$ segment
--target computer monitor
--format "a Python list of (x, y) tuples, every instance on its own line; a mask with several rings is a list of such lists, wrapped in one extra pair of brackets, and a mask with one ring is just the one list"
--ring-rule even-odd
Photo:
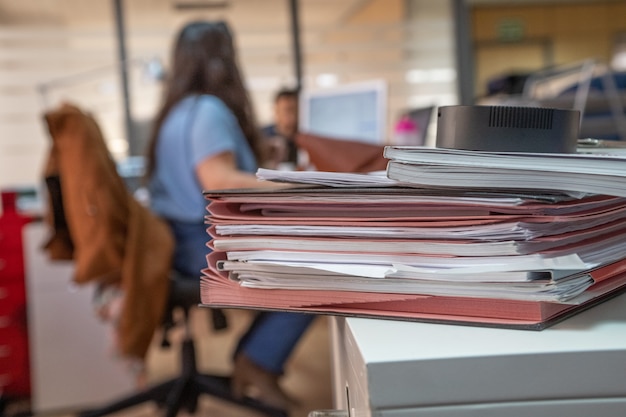
[(386, 138), (387, 98), (386, 82), (380, 80), (347, 84), (325, 89), (302, 92), (300, 100), (300, 130), (303, 132), (331, 138), (353, 140), (378, 144), (384, 143)]
[(435, 109), (435, 106), (429, 106), (427, 107), (411, 109), (406, 113), (409, 118), (414, 122), (417, 128), (417, 134), (415, 138), (415, 143), (411, 143), (406, 145), (416, 145), (421, 146), (425, 144), (427, 138), (428, 132), (429, 127), (431, 123), (432, 115)]

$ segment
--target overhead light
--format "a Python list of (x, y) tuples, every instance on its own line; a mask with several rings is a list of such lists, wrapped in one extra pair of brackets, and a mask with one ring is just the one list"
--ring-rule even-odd
[(188, 10), (211, 9), (222, 9), (230, 7), (230, 1), (223, 0), (221, 1), (217, 0), (213, 1), (208, 1), (197, 0), (195, 1), (191, 0), (187, 1), (183, 0), (173, 2), (173, 7), (178, 10)]
[(412, 83), (424, 83), (428, 82), (430, 78), (428, 72), (429, 71), (423, 70), (414, 69), (407, 72), (405, 77), (407, 82)]
[(407, 72), (405, 76), (406, 81), (413, 84), (430, 83), (440, 83), (453, 81), (456, 77), (456, 70), (449, 68), (435, 68), (431, 69), (414, 69)]
[(337, 85), (339, 81), (339, 78), (337, 74), (329, 73), (322, 73), (324, 74), (319, 74), (316, 78), (316, 84), (320, 87), (331, 87)]
[(119, 156), (123, 156), (128, 150), (128, 143), (125, 139), (121, 138), (114, 138), (108, 140), (107, 144), (110, 151), (113, 155)]

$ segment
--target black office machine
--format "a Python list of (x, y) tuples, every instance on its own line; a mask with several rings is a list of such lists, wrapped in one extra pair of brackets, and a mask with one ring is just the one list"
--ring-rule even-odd
[(438, 108), (436, 146), (442, 148), (503, 152), (530, 152), (571, 153), (576, 152), (579, 130), (580, 112), (576, 110), (530, 107), (488, 106), (446, 106)]

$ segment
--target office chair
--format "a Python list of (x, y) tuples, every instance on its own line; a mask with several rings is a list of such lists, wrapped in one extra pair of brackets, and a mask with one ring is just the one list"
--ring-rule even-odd
[[(150, 401), (155, 403), (165, 410), (165, 417), (175, 417), (181, 408), (191, 413), (196, 412), (199, 396), (205, 394), (226, 401), (233, 404), (263, 413), (270, 417), (287, 417), (286, 411), (271, 407), (251, 398), (235, 398), (230, 391), (230, 376), (211, 375), (199, 373), (196, 364), (195, 348), (189, 325), (189, 312), (191, 308), (201, 303), (200, 294), (197, 280), (184, 277), (174, 271), (170, 283), (170, 290), (166, 315), (163, 326), (162, 347), (170, 347), (168, 333), (176, 324), (174, 317), (176, 309), (182, 310), (184, 330), (184, 337), (182, 343), (180, 357), (181, 372), (179, 376), (156, 385), (138, 393), (134, 394), (98, 409), (85, 410), (79, 413), (79, 417), (98, 417), (110, 414)], [(217, 330), (224, 329), (227, 325), (226, 318), (221, 310), (211, 309), (213, 328)]]
[[(174, 243), (168, 226), (135, 200), (118, 173), (95, 119), (74, 106), (66, 104), (56, 111), (45, 114), (53, 144), (45, 171), (49, 195), (49, 212), (46, 220), (52, 225), (53, 234), (46, 247), (52, 259), (73, 259), (75, 266), (74, 282), (119, 286), (124, 292), (124, 304), (115, 327), (120, 352), (131, 357), (144, 358), (155, 331), (162, 325), (164, 330), (164, 346), (169, 345), (168, 334), (174, 324), (174, 310), (183, 309), (185, 334), (181, 350), (181, 375), (175, 378), (100, 408), (79, 412), (80, 417), (102, 416), (150, 401), (166, 408), (166, 416), (173, 417), (182, 408), (192, 413), (196, 411), (199, 395), (205, 394), (258, 411), (272, 417), (286, 417), (286, 413), (249, 398), (235, 398), (230, 392), (230, 377), (199, 374), (196, 365), (194, 344), (189, 328), (188, 317), (190, 308), (200, 304), (200, 286), (197, 278), (182, 277), (170, 271)], [(213, 310), (214, 328), (223, 328), (226, 324), (225, 317), (218, 311)]]

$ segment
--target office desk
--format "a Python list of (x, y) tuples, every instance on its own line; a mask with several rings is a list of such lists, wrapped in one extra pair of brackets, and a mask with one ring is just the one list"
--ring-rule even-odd
[(334, 395), (337, 408), (350, 410), (350, 417), (382, 416), (387, 417), (421, 416), (438, 417), (507, 417), (538, 416), (561, 417), (612, 417), (624, 414), (626, 409), (626, 295), (621, 295), (543, 331), (530, 331), (336, 317), (332, 319)]

